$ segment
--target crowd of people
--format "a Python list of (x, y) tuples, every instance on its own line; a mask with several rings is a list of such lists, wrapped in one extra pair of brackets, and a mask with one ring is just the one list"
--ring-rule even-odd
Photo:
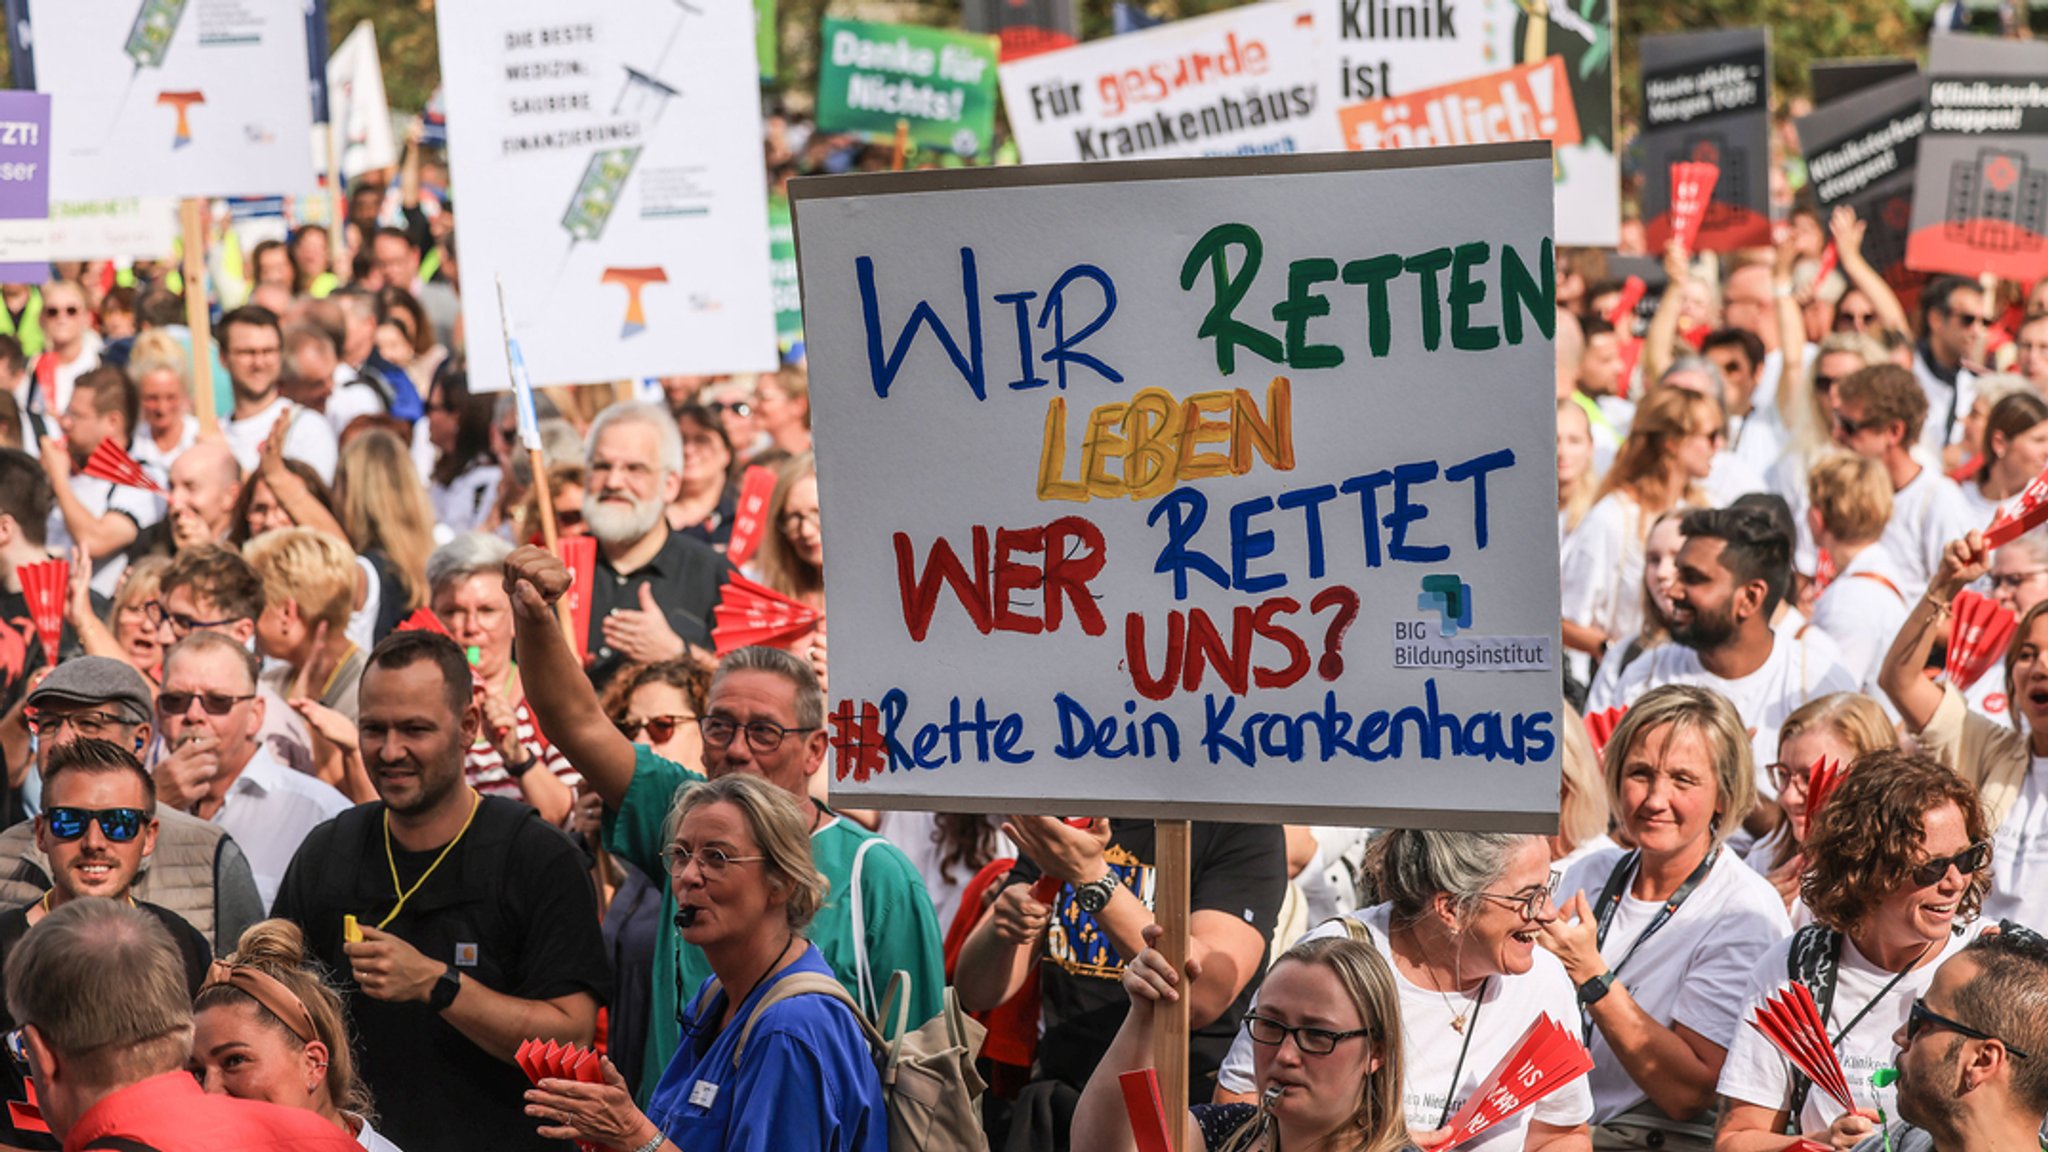
[[(823, 529), (802, 357), (773, 373), (542, 393), (540, 470), (517, 445), (514, 405), (464, 376), (452, 201), (415, 139), (398, 181), (355, 188), (346, 225), (254, 246), (212, 329), (218, 412), (199, 412), (180, 282), (157, 264), (57, 266), (50, 282), (0, 293), (0, 731), (8, 814), (0, 839), (0, 971), (6, 983), (0, 1148), (685, 1149), (1134, 1149), (1117, 1074), (1147, 1065), (1160, 1004), (1187, 998), (1190, 1149), (1431, 1149), (1501, 1059), (1545, 1016), (1584, 1040), (1593, 1070), (1465, 1144), (1490, 1151), (2036, 1148), (2048, 1100), (2048, 919), (2048, 529), (1988, 549), (1980, 532), (2048, 466), (2048, 288), (1883, 276), (1861, 256), (1862, 222), (1797, 210), (1776, 249), (1717, 258), (1670, 248), (1663, 291), (1638, 343), (1599, 251), (1559, 252), (1556, 396), (1564, 769), (1556, 835), (1195, 823), (1187, 962), (1176, 970), (1158, 951), (1154, 829), (1147, 821), (843, 810), (830, 805)], [(904, 1136), (890, 1038), (932, 1024), (976, 1053), (969, 1132)], [(1746, 1021), (1790, 979), (1811, 989), (1849, 1081), (1852, 1107), (1816, 1087)], [(818, 612), (821, 622), (785, 645), (717, 651), (715, 608), (738, 573)], [(1957, 596), (1974, 589), (2018, 617), (2002, 670), (1962, 684), (1940, 676)], [(544, 543), (543, 515), (596, 546), (586, 632), (564, 632), (569, 569)], [(873, 157), (771, 119), (773, 171), (870, 166)], [(53, 557), (69, 562), (58, 651), (46, 652), (20, 573)], [(732, 562), (744, 469), (775, 476), (759, 548)], [(532, 1041), (604, 1053), (592, 1076), (532, 1075), (519, 1058)], [(105, 443), (126, 449), (156, 489), (86, 474)], [(1613, 720), (1597, 748), (1584, 713)]]

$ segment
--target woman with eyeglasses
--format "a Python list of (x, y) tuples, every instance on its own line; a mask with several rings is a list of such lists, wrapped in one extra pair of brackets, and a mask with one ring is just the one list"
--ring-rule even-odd
[(1910, 732), (1918, 736), (1922, 750), (1971, 784), (1981, 796), (1997, 850), (1990, 894), (1984, 900), (1986, 915), (2034, 926), (2048, 924), (2048, 773), (2040, 759), (2048, 756), (2048, 599), (2037, 599), (2018, 620), (2006, 650), (2002, 681), (2009, 726), (1966, 706), (1965, 698), (1952, 686), (1927, 679), (1922, 671), (1935, 644), (1949, 635), (1953, 596), (1985, 574), (1988, 560), (1980, 533), (1949, 544), (1941, 566), (1923, 599), (1915, 606), (1887, 656), (1880, 682)]
[(738, 462), (744, 464), (773, 446), (773, 441), (762, 429), (757, 418), (753, 384), (738, 378), (728, 378), (708, 384), (699, 392), (699, 402), (721, 424)]
[[(1946, 958), (1964, 946), (1990, 880), (1991, 842), (1976, 790), (1931, 758), (1885, 749), (1860, 758), (1809, 823), (1801, 894), (1815, 921), (1765, 951), (1752, 974), (1738, 1019), (1749, 1021), (1763, 1001), (1796, 980), (1812, 993), (1855, 1100), (1898, 1111), (1871, 1082), (1871, 1072), (1890, 1065), (1896, 1051), (1891, 1039)], [(1845, 1110), (1824, 1091), (1815, 1090), (1760, 1032), (1745, 1025), (1737, 1030), (1717, 1087), (1725, 1101), (1717, 1152), (1783, 1152), (1800, 1137), (1830, 1145), (1830, 1126)]]
[(313, 1111), (342, 1129), (370, 1152), (400, 1152), (396, 1145), (375, 1130), (371, 1095), (357, 1073), (343, 1002), (307, 954), (301, 929), (290, 921), (271, 918), (244, 930), (233, 954), (213, 964), (193, 1006), (193, 1047), (190, 1070), (207, 1092)]
[[(1394, 976), (1378, 949), (1341, 935), (1300, 940), (1274, 962), (1260, 987), (1260, 1006), (1245, 1017), (1243, 1035), (1250, 1040), (1258, 1103), (1194, 1104), (1187, 1117), (1185, 1147), (1191, 1152), (1277, 1152), (1281, 1149), (1323, 1149), (1329, 1152), (1396, 1152), (1411, 1147), (1403, 1105), (1404, 1037)], [(1137, 1147), (1116, 1077), (1151, 1064), (1151, 1036), (1156, 1005), (1180, 998), (1184, 979), (1150, 946), (1127, 965), (1121, 978), (1131, 1008), (1087, 1084), (1073, 1117), (1072, 1146), (1092, 1152), (1132, 1152)], [(1189, 961), (1186, 981), (1200, 979), (1200, 962)], [(1156, 925), (1144, 929), (1148, 945), (1156, 943), (1161, 931)]]
[(731, 480), (734, 457), (732, 445), (721, 422), (706, 407), (693, 403), (676, 408), (675, 415), (684, 445), (684, 463), (677, 497), (669, 504), (668, 517), (671, 529), (693, 537), (723, 550), (729, 542), (739, 489)]
[(810, 859), (809, 819), (792, 796), (757, 776), (738, 773), (690, 787), (676, 807), (674, 836), (666, 852), (682, 940), (701, 949), (713, 973), (685, 1004), (682, 1040), (643, 1112), (634, 1106), (631, 1088), (607, 1061), (603, 1085), (545, 1079), (525, 1097), (541, 1136), (639, 1152), (805, 1149), (820, 1152), (888, 1152), (888, 1122), (878, 1074), (862, 1024), (838, 987), (830, 965), (802, 933), (826, 895), (827, 884)]
[[(1567, 1024), (1578, 1016), (1572, 987), (1561, 964), (1536, 944), (1544, 925), (1556, 916), (1548, 839), (1536, 836), (1398, 829), (1381, 834), (1368, 851), (1368, 867), (1385, 902), (1329, 921), (1307, 933), (1303, 941), (1346, 937), (1373, 945), (1394, 972), (1403, 1057), (1401, 1107), (1414, 1143), (1428, 1148), (1448, 1134), (1438, 1132), (1542, 1014)], [(1571, 1152), (1588, 1148), (1593, 1099), (1583, 1080), (1567, 1086), (1460, 1147), (1468, 1152)], [(1218, 1076), (1218, 1102), (1252, 1103), (1271, 1085), (1270, 1064), (1262, 1081), (1253, 1038), (1241, 1030)], [(1263, 992), (1251, 1011), (1264, 1012)]]
[(1784, 902), (1794, 928), (1810, 922), (1812, 917), (1800, 898), (1800, 885), (1805, 866), (1802, 850), (1809, 824), (1808, 785), (1812, 771), (1823, 762), (1833, 762), (1846, 771), (1856, 760), (1869, 753), (1898, 746), (1897, 734), (1881, 707), (1869, 697), (1853, 693), (1835, 693), (1812, 700), (1790, 714), (1780, 727), (1777, 761), (1766, 768), (1784, 819), (1777, 827), (1751, 845), (1745, 858), (1750, 867), (1768, 880)]
[[(823, 613), (826, 604), (823, 571), (823, 540), (815, 459), (808, 453), (790, 460), (781, 468), (768, 508), (768, 523), (759, 552), (750, 566), (754, 578), (766, 586)], [(804, 637), (788, 646), (800, 655), (809, 649), (810, 638)]]
[(1622, 840), (1635, 846), (1594, 853), (1566, 872), (1559, 890), (1570, 895), (1558, 918), (1542, 924), (1538, 941), (1561, 962), (1574, 985), (1595, 1066), (1589, 1079), (1603, 1147), (1709, 1149), (1713, 1139), (1709, 1113), (1723, 1059), (1741, 1022), (1733, 1014), (1759, 955), (1791, 931), (1783, 905), (1769, 885), (1723, 844), (1755, 802), (1750, 740), (1732, 704), (1711, 689), (1674, 685), (1651, 690), (1632, 705), (1605, 747), (1605, 784)]
[(665, 758), (699, 772), (703, 771), (703, 741), (698, 726), (709, 684), (709, 674), (693, 660), (678, 660), (653, 663), (630, 663), (621, 667), (607, 683), (600, 700), (606, 714), (626, 737)]

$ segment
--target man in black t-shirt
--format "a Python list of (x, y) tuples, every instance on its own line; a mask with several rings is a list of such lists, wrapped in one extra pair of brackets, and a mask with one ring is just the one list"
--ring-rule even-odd
[[(511, 1061), (518, 1044), (530, 1038), (589, 1045), (599, 1005), (610, 989), (597, 910), (579, 849), (522, 803), (478, 794), (464, 783), (464, 755), (483, 723), (464, 652), (448, 637), (423, 630), (391, 634), (370, 653), (360, 692), (361, 753), (380, 801), (359, 806), (312, 830), (282, 881), (273, 913), (300, 924), (310, 951), (338, 975), (361, 1048), (361, 1073), (378, 1106), (380, 1131), (407, 1149), (558, 1149), (523, 1112), (527, 1079)], [(357, 918), (361, 942), (345, 940), (344, 915)]]
[[(1006, 828), (1022, 851), (1003, 891), (966, 941), (954, 970), (961, 1006), (973, 1012), (991, 1009), (1019, 991), (1037, 954), (1044, 1028), (1037, 1054), (1037, 1078), (1081, 1089), (1124, 1019), (1129, 1001), (1120, 984), (1124, 963), (1143, 948), (1141, 931), (1154, 920), (1154, 825), (1148, 821), (1095, 821), (1085, 830), (1045, 817), (1014, 817)], [(1208, 1100), (1217, 1071), (1261, 977), (1287, 882), (1284, 832), (1279, 826), (1197, 823), (1192, 826), (1190, 956), (1203, 962), (1203, 979), (1191, 989), (1189, 1078), (1191, 1099)], [(1032, 888), (1041, 875), (1061, 882), (1050, 907), (1032, 898)], [(1055, 1146), (1065, 1148), (1065, 1134), (1058, 1132)]]
[[(153, 851), (158, 830), (152, 781), (132, 752), (111, 741), (80, 738), (50, 749), (43, 772), (45, 810), (35, 821), (36, 842), (50, 860), (52, 887), (37, 901), (0, 913), (0, 974), (5, 972), (6, 958), (35, 924), (51, 911), (79, 897), (99, 897), (134, 902), (129, 890), (145, 857)], [(205, 938), (179, 915), (149, 903), (137, 903), (169, 931), (184, 959), (190, 993), (197, 995), (213, 955)], [(61, 1146), (45, 1132), (16, 1129), (10, 1110), (0, 1110), (0, 1145), (32, 1149), (53, 1149)], [(27, 1100), (23, 1069), (11, 1059), (0, 1073), (0, 1089), (11, 1102)], [(12, 1030), (17, 1024), (0, 1004), (0, 1031)]]

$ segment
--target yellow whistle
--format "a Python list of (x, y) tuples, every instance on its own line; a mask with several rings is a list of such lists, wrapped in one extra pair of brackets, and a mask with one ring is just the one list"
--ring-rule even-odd
[(356, 917), (352, 914), (344, 914), (343, 935), (345, 943), (361, 943), (364, 938), (359, 924)]

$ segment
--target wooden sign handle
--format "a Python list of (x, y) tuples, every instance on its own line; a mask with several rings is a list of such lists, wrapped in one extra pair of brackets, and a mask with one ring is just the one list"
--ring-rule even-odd
[(209, 350), (212, 339), (205, 278), (206, 266), (208, 200), (201, 198), (187, 198), (181, 202), (182, 275), (187, 324), (190, 336), (191, 378), (191, 397), (202, 435), (219, 436)]
[[(1184, 973), (1188, 956), (1191, 877), (1191, 827), (1188, 821), (1155, 821), (1155, 894), (1154, 917), (1162, 929), (1158, 949), (1175, 971)], [(1184, 985), (1181, 998), (1155, 1008), (1153, 1045), (1160, 1095), (1170, 1121), (1185, 1116), (1189, 1105), (1189, 996)], [(1185, 1152), (1185, 1123), (1168, 1123), (1168, 1135), (1174, 1152)]]

